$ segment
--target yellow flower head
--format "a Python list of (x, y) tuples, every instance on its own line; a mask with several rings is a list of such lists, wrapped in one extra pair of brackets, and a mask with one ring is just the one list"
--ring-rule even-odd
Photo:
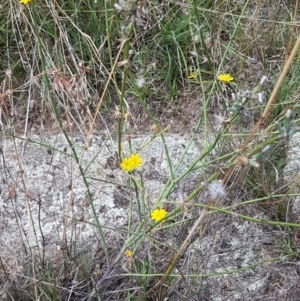
[(225, 83), (228, 83), (234, 80), (234, 78), (229, 74), (231, 73), (226, 73), (228, 74), (220, 74), (217, 76), (218, 80), (219, 80)]
[(132, 154), (130, 157), (126, 158), (123, 159), (120, 165), (121, 169), (125, 171), (129, 172), (133, 170), (138, 168), (141, 165), (142, 161), (141, 157), (137, 154)]
[(188, 79), (192, 79), (195, 78), (195, 72), (194, 74), (193, 72), (189, 74)]
[(31, 2), (33, 0), (19, 0), (20, 4), (27, 4)]
[(125, 251), (125, 257), (128, 258), (132, 257), (132, 251), (128, 249)]
[(151, 219), (155, 221), (156, 222), (160, 221), (162, 219), (167, 215), (167, 211), (164, 209), (154, 209), (156, 210), (152, 211), (151, 215)]

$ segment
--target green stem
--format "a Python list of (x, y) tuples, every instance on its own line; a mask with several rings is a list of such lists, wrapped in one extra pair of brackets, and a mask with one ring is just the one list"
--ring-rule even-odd
[(120, 105), (120, 114), (118, 118), (118, 156), (121, 163), (122, 160), (122, 133), (123, 129), (122, 128), (123, 124), (123, 120), (125, 113), (124, 107), (124, 103), (125, 91), (128, 74), (129, 68), (128, 63), (129, 65), (129, 38), (131, 37), (133, 30), (133, 24), (129, 24), (127, 27), (128, 29), (128, 33), (126, 38), (126, 42), (124, 43), (123, 54), (123, 59), (126, 63), (125, 64), (122, 78), (122, 82), (121, 89), (119, 97)]

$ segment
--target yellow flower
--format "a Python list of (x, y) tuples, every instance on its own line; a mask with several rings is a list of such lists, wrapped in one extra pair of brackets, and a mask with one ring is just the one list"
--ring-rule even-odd
[(234, 78), (229, 74), (231, 73), (226, 73), (228, 74), (220, 74), (217, 76), (218, 80), (219, 80), (225, 83), (228, 83), (234, 80)]
[(128, 258), (132, 257), (132, 251), (128, 249), (125, 251), (125, 257)]
[(19, 0), (20, 4), (27, 4), (31, 2), (33, 0)]
[(155, 221), (156, 222), (160, 221), (162, 219), (167, 215), (167, 211), (164, 209), (154, 209), (156, 210), (152, 211), (151, 215), (151, 219)]
[(142, 161), (141, 157), (137, 154), (132, 154), (130, 157), (126, 158), (123, 159), (120, 165), (121, 169), (125, 171), (129, 172), (133, 170), (138, 168), (141, 165)]
[(192, 79), (195, 78), (195, 72), (194, 74), (193, 72), (189, 74), (188, 79)]

